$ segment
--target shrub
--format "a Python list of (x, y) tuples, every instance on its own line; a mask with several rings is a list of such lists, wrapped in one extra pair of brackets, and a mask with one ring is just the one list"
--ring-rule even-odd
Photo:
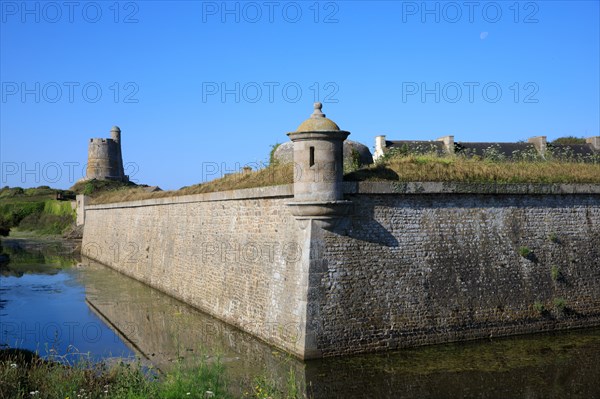
[(528, 259), (531, 257), (532, 253), (532, 251), (526, 246), (521, 246), (518, 251), (520, 256), (524, 258)]
[(551, 272), (550, 272), (552, 280), (556, 282), (560, 277), (561, 275), (560, 270), (557, 265), (553, 265), (551, 268)]
[(559, 312), (564, 312), (567, 307), (567, 304), (565, 299), (563, 298), (555, 298), (553, 302), (554, 304), (555, 309)]
[(545, 312), (546, 309), (545, 308), (544, 304), (538, 301), (536, 301), (533, 306), (535, 311), (536, 311), (541, 314)]
[(350, 173), (355, 171), (359, 169), (361, 165), (360, 162), (360, 154), (356, 149), (352, 148), (350, 156), (344, 163), (344, 173)]
[(89, 182), (86, 182), (83, 190), (83, 194), (86, 195), (90, 195), (95, 191), (95, 187), (93, 182), (91, 181), (87, 181)]
[(26, 217), (32, 214), (38, 214), (42, 212), (44, 208), (44, 202), (16, 202), (10, 203), (0, 204), (0, 217), (3, 220), (3, 224), (8, 227), (16, 227)]
[(19, 225), (18, 228), (22, 230), (35, 231), (42, 234), (60, 234), (64, 232), (66, 228), (72, 225), (73, 219), (72, 215), (56, 215), (45, 213), (41, 213), (37, 214), (32, 214), (23, 219)]
[(564, 136), (566, 137), (561, 137), (556, 139), (551, 142), (551, 144), (560, 145), (582, 144), (583, 144), (587, 143), (586, 142), (585, 138), (580, 138), (573, 136)]
[(56, 356), (47, 360), (42, 359), (35, 353), (17, 349), (0, 349), (0, 398), (91, 398), (164, 399), (195, 398), (202, 399), (210, 397), (215, 399), (231, 397), (227, 390), (227, 381), (223, 365), (219, 360), (212, 363), (202, 361), (190, 370), (177, 368), (158, 377), (144, 369), (140, 363), (120, 362), (111, 364), (103, 363), (93, 363), (83, 354), (80, 361), (68, 361), (66, 357)]
[(271, 144), (271, 149), (269, 155), (269, 165), (276, 165), (278, 164), (278, 160), (276, 159), (274, 154), (277, 149), (281, 144), (282, 143), (276, 143), (272, 145)]
[(17, 202), (0, 204), (0, 234), (7, 233), (11, 228), (16, 227), (23, 230), (36, 231), (43, 234), (60, 234), (75, 221), (75, 213), (69, 202), (50, 200), (45, 201), (23, 202)]
[(492, 162), (497, 162), (506, 161), (506, 156), (502, 153), (497, 145), (493, 145), (483, 150), (483, 156), (484, 160)]

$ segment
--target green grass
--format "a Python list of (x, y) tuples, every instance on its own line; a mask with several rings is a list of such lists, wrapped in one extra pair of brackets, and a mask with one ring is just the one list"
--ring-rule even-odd
[(585, 138), (583, 138), (572, 136), (564, 136), (566, 137), (561, 137), (554, 140), (554, 141), (550, 142), (550, 144), (566, 145), (577, 144), (585, 144), (586, 142)]
[(565, 299), (563, 298), (555, 298), (553, 301), (554, 306), (557, 311), (560, 312), (564, 312), (567, 308), (567, 303)]
[(45, 211), (46, 203), (43, 202), (39, 203), (31, 203), (32, 206), (19, 206), (23, 204), (12, 204), (16, 206), (8, 207), (0, 206), (0, 224), (9, 229), (15, 229), (21, 231), (27, 231), (34, 232), (41, 235), (55, 235), (63, 233), (67, 228), (71, 226), (75, 219), (74, 213), (70, 208), (63, 213), (59, 213), (56, 209), (51, 209), (52, 214)]
[(29, 188), (25, 189), (18, 187), (6, 187), (0, 189), (0, 203), (21, 202), (37, 202), (50, 199), (56, 199), (56, 195), (60, 193), (61, 194), (74, 200), (75, 193), (69, 190), (54, 189), (47, 186), (42, 186), (35, 188)]
[(559, 243), (560, 241), (557, 234), (555, 233), (550, 233), (548, 237), (549, 241), (551, 241), (553, 243)]
[(75, 212), (71, 207), (70, 200), (60, 201), (55, 199), (59, 193), (67, 197), (73, 197), (74, 193), (69, 191), (52, 189), (46, 186), (35, 188), (24, 189), (17, 187), (10, 188), (6, 187), (0, 190), (0, 235), (7, 235), (10, 229), (18, 229), (44, 235), (60, 234), (73, 224), (75, 217)]
[(105, 363), (92, 363), (84, 359), (73, 364), (66, 364), (43, 360), (35, 355), (28, 363), (25, 355), (17, 354), (0, 362), (0, 378), (1, 382), (0, 397), (5, 398), (112, 398), (142, 399), (149, 398), (204, 398), (208, 396), (216, 398), (229, 398), (223, 367), (219, 361), (212, 363), (202, 362), (192, 370), (177, 369), (164, 375), (158, 375), (155, 371), (144, 369), (139, 363), (119, 362), (109, 365)]
[(69, 189), (78, 194), (92, 195), (108, 191), (118, 190), (126, 188), (132, 188), (137, 187), (137, 184), (130, 182), (125, 182), (109, 180), (102, 180), (92, 179), (78, 182)]
[(529, 248), (525, 246), (521, 246), (518, 250), (519, 255), (524, 258), (528, 258), (531, 256), (532, 252)]
[(538, 301), (536, 301), (533, 306), (534, 310), (540, 314), (542, 314), (546, 311), (545, 306), (544, 304)]
[(135, 364), (119, 363), (109, 366), (102, 364), (91, 364), (84, 359), (74, 364), (66, 364), (50, 361), (46, 361), (28, 351), (18, 351), (4, 350), (0, 365), (0, 397), (5, 398), (99, 398), (103, 397), (128, 398), (158, 397), (154, 395), (157, 391), (151, 378), (147, 377), (140, 366)]
[[(13, 213), (16, 208), (22, 211), (17, 213), (17, 218), (12, 213), (12, 226), (20, 231), (28, 231), (35, 232), (42, 235), (52, 235), (61, 234), (72, 225), (75, 219), (75, 212), (71, 207), (70, 201), (46, 200), (42, 202), (20, 203), (13, 203)], [(4, 215), (4, 211), (0, 210), (0, 215)]]
[[(229, 384), (223, 364), (219, 360), (207, 362), (204, 356), (198, 356), (198, 362), (192, 367), (176, 364), (173, 370), (163, 374), (151, 369), (144, 368), (140, 363), (135, 362), (91, 363), (84, 355), (80, 361), (69, 363), (59, 356), (47, 361), (27, 350), (0, 350), (0, 398), (22, 399), (27, 398), (63, 398), (74, 399), (85, 398), (89, 399), (104, 398), (130, 399), (233, 398), (228, 388)], [(295, 373), (290, 369), (285, 391), (277, 389), (274, 380), (264, 377), (256, 377), (249, 386), (241, 387), (244, 392), (244, 397), (250, 398), (295, 399), (303, 396), (297, 391)]]

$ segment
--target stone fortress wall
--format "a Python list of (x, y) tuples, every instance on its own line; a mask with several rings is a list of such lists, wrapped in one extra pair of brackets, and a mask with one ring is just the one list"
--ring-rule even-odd
[[(514, 185), (511, 190), (498, 193), (486, 186), (413, 185), (407, 189), (386, 183), (345, 185), (346, 197), (352, 201), (353, 213), (327, 229), (295, 220), (286, 204), (293, 199), (291, 186), (92, 206), (86, 208), (83, 254), (213, 315), (299, 357), (315, 357), (382, 350), (442, 342), (600, 325), (600, 188), (591, 186), (534, 186)], [(526, 258), (519, 253), (525, 246), (532, 252)]]
[(292, 185), (89, 206), (85, 207), (83, 254), (179, 299), (300, 358), (307, 359), (480, 338), (600, 325), (600, 185), (511, 185), (443, 183), (342, 183), (342, 141), (349, 135), (322, 114), (318, 105), (310, 119), (289, 135), (294, 145), (295, 178)]
[[(346, 195), (354, 203), (354, 211), (348, 222), (334, 229), (321, 231), (323, 245), (316, 247), (319, 253), (315, 258), (315, 269), (321, 272), (309, 289), (315, 292), (310, 304), (312, 328), (318, 331), (317, 351), (323, 356), (368, 352), (452, 341), (459, 341), (587, 326), (600, 325), (600, 187), (575, 187), (527, 186), (519, 185), (508, 188), (476, 187), (428, 185), (408, 193), (385, 194), (403, 189), (380, 185), (363, 193)], [(543, 189), (552, 192), (540, 194)]]
[(256, 336), (291, 353), (302, 354), (304, 350), (301, 326), (305, 323), (307, 272), (300, 257), (304, 249), (299, 247), (303, 241), (292, 217), (284, 204), (292, 198), (291, 186), (269, 189), (254, 189), (114, 204), (88, 206), (86, 210), (82, 251), (84, 255), (113, 268)]

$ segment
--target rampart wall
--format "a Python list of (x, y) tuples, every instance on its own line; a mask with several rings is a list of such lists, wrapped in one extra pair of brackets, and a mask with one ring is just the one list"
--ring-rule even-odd
[(257, 336), (270, 343), (300, 356), (304, 351), (301, 327), (305, 322), (307, 273), (301, 261), (302, 243), (294, 219), (287, 211), (285, 203), (292, 197), (290, 185), (270, 188), (147, 200), (117, 204), (97, 205), (87, 207), (82, 248), (83, 254)]
[(292, 185), (86, 207), (83, 252), (87, 256), (150, 285), (302, 358), (310, 358), (376, 351), (453, 341), (600, 325), (600, 185), (484, 185), (420, 183), (344, 183), (345, 199), (353, 202), (348, 214), (329, 223), (307, 218), (296, 220), (286, 204), (293, 200)]

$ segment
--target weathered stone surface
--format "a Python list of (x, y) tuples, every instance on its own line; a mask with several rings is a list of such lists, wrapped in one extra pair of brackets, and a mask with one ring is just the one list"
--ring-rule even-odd
[(344, 194), (455, 194), (459, 193), (470, 194), (587, 194), (600, 194), (600, 184), (533, 184), (515, 183), (517, 184), (493, 183), (438, 182), (379, 182), (366, 181), (362, 182), (343, 182), (343, 188)]
[[(266, 188), (91, 206), (85, 211), (84, 254), (197, 307), (299, 357), (332, 356), (486, 337), (600, 325), (600, 198), (598, 185), (468, 185), (441, 183), (345, 183), (344, 192), (353, 205), (348, 216), (326, 226), (310, 220), (295, 221), (287, 204), (293, 201), (291, 185)], [(520, 247), (527, 247), (531, 254), (523, 258)]]
[[(600, 324), (600, 197), (596, 195), (490, 195), (438, 194), (388, 195), (368, 194), (347, 197), (355, 204), (349, 227), (324, 232), (323, 245), (319, 246), (319, 280), (309, 278), (308, 324), (313, 323), (320, 332), (317, 346), (323, 356), (375, 351), (434, 343), (534, 332)], [(520, 254), (520, 247), (527, 247), (532, 253), (526, 258)], [(565, 311), (558, 309), (561, 299), (566, 305)], [(553, 267), (559, 272), (553, 277)]]
[(121, 130), (115, 125), (111, 130), (111, 139), (99, 138), (94, 138), (90, 139), (88, 149), (88, 161), (85, 179), (90, 179), (128, 181), (128, 177), (124, 173), (124, 167), (122, 158), (121, 141)]
[[(300, 357), (304, 354), (303, 327), (305, 319), (306, 285), (307, 272), (300, 261), (302, 239), (294, 218), (288, 213), (286, 204), (292, 196), (278, 196), (290, 189), (284, 187), (271, 190), (272, 197), (262, 193), (263, 198), (227, 199), (236, 196), (235, 192), (150, 200), (128, 203), (90, 206), (86, 211), (86, 219), (82, 249), (83, 254), (175, 297)], [(244, 191), (249, 195), (261, 189)]]

